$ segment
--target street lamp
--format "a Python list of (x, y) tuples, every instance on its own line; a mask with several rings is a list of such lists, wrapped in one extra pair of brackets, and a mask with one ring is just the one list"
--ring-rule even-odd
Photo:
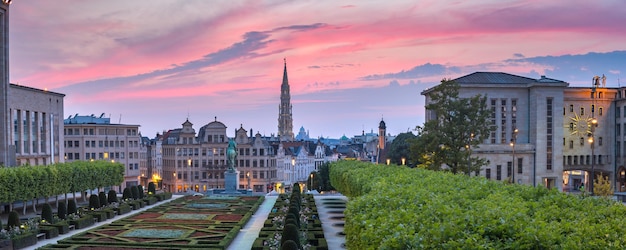
[(402, 165), (405, 165), (406, 161), (406, 158), (404, 157), (401, 158)]
[(595, 126), (596, 128), (598, 122), (596, 118), (592, 118), (591, 123), (590, 136), (588, 140), (591, 146), (591, 150), (592, 154), (591, 159), (591, 176), (589, 185), (590, 193), (592, 196), (594, 193), (594, 188), (595, 170), (594, 165), (595, 167), (595, 143), (594, 138)]
[(512, 149), (512, 177), (511, 182), (515, 184), (515, 146), (517, 138), (518, 131), (517, 127), (516, 129), (514, 129), (510, 145), (511, 145)]
[(250, 172), (248, 172), (246, 173), (247, 179), (247, 189), (250, 189)]
[(310, 182), (309, 191), (313, 190), (312, 189), (313, 175), (313, 173), (311, 173), (310, 176)]

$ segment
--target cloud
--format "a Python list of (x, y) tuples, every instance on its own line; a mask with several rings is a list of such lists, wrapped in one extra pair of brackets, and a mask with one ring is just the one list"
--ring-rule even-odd
[(456, 73), (460, 72), (461, 68), (454, 66), (450, 67), (439, 64), (435, 64), (427, 63), (420, 65), (416, 66), (409, 70), (401, 70), (400, 72), (380, 74), (370, 75), (365, 76), (360, 78), (362, 80), (369, 80), (392, 79), (407, 79), (427, 77), (436, 76), (441, 76), (449, 74), (451, 72)]
[(524, 58), (524, 55), (520, 53), (515, 53), (513, 56), (516, 58)]

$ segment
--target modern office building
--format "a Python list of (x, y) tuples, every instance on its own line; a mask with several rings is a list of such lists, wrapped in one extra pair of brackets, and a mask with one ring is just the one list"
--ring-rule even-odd
[(122, 163), (125, 167), (124, 181), (117, 191), (121, 193), (124, 188), (139, 185), (140, 179), (140, 171), (139, 167), (141, 160), (141, 155), (146, 149), (141, 146), (141, 136), (139, 132), (139, 125), (115, 124), (110, 124), (110, 118), (104, 117), (104, 113), (98, 117), (93, 115), (83, 116), (77, 115), (71, 116), (64, 120), (64, 144), (65, 152), (64, 157), (67, 162), (80, 160), (84, 161), (99, 160), (104, 160)]
[[(601, 85), (597, 76), (589, 87), (569, 87), (568, 83), (543, 76), (537, 79), (497, 72), (476, 72), (453, 80), (460, 85), (459, 95), (461, 98), (474, 96), (479, 94), (487, 96), (487, 104), (491, 114), (488, 124), (493, 130), (487, 139), (477, 147), (472, 149), (472, 154), (489, 160), (489, 165), (483, 167), (478, 174), (490, 179), (501, 180), (514, 177), (516, 183), (557, 188), (566, 191), (578, 188), (582, 182), (589, 188), (592, 171), (597, 176), (608, 176), (613, 184), (618, 170), (625, 172), (623, 166), (623, 137), (615, 136), (626, 123), (619, 108), (626, 104), (622, 88), (606, 88), (604, 82)], [(426, 98), (427, 104), (430, 100), (432, 88), (421, 92)], [(426, 110), (426, 120), (434, 119), (436, 114)], [(615, 187), (621, 187), (625, 181), (623, 174)]]

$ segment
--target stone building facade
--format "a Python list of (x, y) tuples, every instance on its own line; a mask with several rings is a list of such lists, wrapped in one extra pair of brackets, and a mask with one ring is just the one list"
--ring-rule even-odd
[(99, 117), (93, 115), (87, 116), (81, 116), (79, 115), (71, 116), (64, 120), (64, 157), (66, 162), (77, 161), (83, 161), (104, 160), (122, 163), (125, 167), (124, 181), (117, 191), (120, 192), (126, 187), (136, 186), (140, 184), (140, 171), (139, 167), (142, 155), (145, 150), (141, 145), (141, 136), (139, 132), (139, 125), (115, 124), (110, 124), (110, 118), (103, 117), (104, 114)]

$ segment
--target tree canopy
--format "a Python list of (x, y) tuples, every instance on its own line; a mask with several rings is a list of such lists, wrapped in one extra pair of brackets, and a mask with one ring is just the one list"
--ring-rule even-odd
[(425, 107), (430, 112), (434, 112), (433, 118), (426, 121), (422, 127), (417, 127), (417, 137), (410, 146), (411, 160), (420, 163), (417, 167), (435, 170), (448, 170), (454, 173), (461, 172), (469, 173), (479, 171), (481, 167), (488, 164), (486, 159), (477, 157), (471, 154), (472, 149), (477, 148), (480, 143), (488, 138), (492, 128), (488, 122), (490, 112), (487, 108), (487, 96), (478, 95), (467, 98), (459, 98), (459, 92), (460, 86), (452, 80), (443, 79), (440, 84), (434, 87), (428, 95), (430, 100)]
[(410, 161), (409, 157), (410, 153), (409, 151), (412, 139), (413, 140), (417, 137), (413, 133), (409, 132), (405, 133), (401, 133), (397, 135), (391, 143), (389, 147), (388, 158), (390, 158), (391, 162), (398, 165), (402, 165), (402, 158), (404, 158), (408, 161), (404, 165), (411, 166), (415, 166), (415, 161)]

